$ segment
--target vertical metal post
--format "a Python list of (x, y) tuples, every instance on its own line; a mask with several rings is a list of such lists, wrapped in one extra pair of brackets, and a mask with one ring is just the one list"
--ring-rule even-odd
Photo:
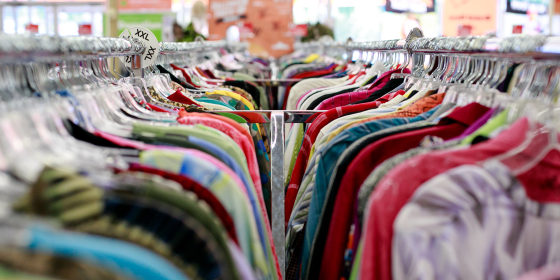
[(555, 0), (550, 0), (549, 3), (549, 25), (548, 29), (549, 29), (548, 35), (552, 35), (553, 29), (553, 23), (555, 8)]
[(51, 35), (55, 33), (50, 33), (51, 23), (51, 17), (49, 17), (53, 14), (49, 14), (52, 12), (53, 7), (47, 7), (49, 6), (45, 7), (44, 6), (45, 20), (45, 25), (46, 35)]
[(19, 34), (19, 25), (17, 13), (16, 8), (16, 6), (12, 6), (12, 15), (14, 19), (15, 27), (15, 34)]
[(57, 37), (59, 34), (59, 30), (58, 13), (58, 5), (56, 4), (54, 5), (53, 6), (53, 17), (54, 33)]
[(277, 254), (282, 277), (285, 277), (285, 247), (284, 204), (284, 166), (283, 162), (284, 156), (284, 131), (285, 117), (283, 111), (272, 111), (270, 116), (271, 134), (271, 195), (272, 199), (271, 212), (272, 216), (271, 218), (273, 239)]
[(4, 9), (4, 5), (0, 5), (0, 32), (4, 33), (4, 27), (3, 23), (4, 17), (3, 18)]

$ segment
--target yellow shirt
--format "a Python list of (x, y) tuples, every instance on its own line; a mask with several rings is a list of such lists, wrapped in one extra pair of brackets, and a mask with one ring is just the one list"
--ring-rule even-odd
[(241, 102), (250, 110), (255, 110), (254, 106), (252, 105), (250, 101), (238, 94), (230, 91), (222, 90), (217, 90), (209, 92), (208, 92), (205, 94), (210, 95), (215, 94), (227, 96), (231, 97)]

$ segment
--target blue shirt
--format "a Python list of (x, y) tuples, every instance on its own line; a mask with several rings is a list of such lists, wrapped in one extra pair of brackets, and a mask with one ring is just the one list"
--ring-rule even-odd
[(124, 275), (128, 276), (132, 275), (135, 279), (155, 280), (174, 279), (188, 279), (174, 266), (164, 259), (148, 250), (130, 243), (114, 239), (90, 235), (51, 230), (47, 228), (39, 226), (34, 226), (29, 229), (29, 240), (27, 246), (30, 250), (51, 253), (53, 252), (58, 255), (81, 259), (87, 261), (92, 261), (104, 267), (109, 267), (117, 270)]

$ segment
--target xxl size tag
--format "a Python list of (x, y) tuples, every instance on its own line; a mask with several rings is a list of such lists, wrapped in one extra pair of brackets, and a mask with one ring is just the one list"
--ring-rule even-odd
[[(144, 46), (144, 50), (141, 56), (140, 64), (141, 63), (141, 68), (145, 68), (154, 64), (155, 64), (158, 55), (160, 50), (159, 47), (159, 43), (156, 37), (149, 29), (141, 27), (133, 27), (131, 28), (127, 28), (121, 33), (119, 37), (136, 42), (140, 43)], [(132, 56), (128, 56), (124, 57), (119, 57), (123, 64), (128, 68), (132, 68), (132, 60), (135, 58)]]

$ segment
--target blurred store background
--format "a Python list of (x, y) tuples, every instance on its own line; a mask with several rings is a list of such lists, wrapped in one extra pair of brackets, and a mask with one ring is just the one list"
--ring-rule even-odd
[(45, 0), (37, 1), (20, 1), (0, 0), (0, 30), (6, 33), (26, 33), (71, 36), (75, 35), (114, 36), (127, 27), (143, 26), (152, 30), (161, 41), (219, 40), (250, 41), (250, 51), (264, 56), (290, 53), (294, 42), (314, 40), (326, 35), (337, 41), (364, 41), (394, 39), (396, 34), (403, 36), (413, 27), (420, 27), (426, 36), (459, 36), (493, 34), (500, 36), (515, 34), (545, 34), (560, 35), (560, 0), (343, 0), (83, 0), (63, 1)]

